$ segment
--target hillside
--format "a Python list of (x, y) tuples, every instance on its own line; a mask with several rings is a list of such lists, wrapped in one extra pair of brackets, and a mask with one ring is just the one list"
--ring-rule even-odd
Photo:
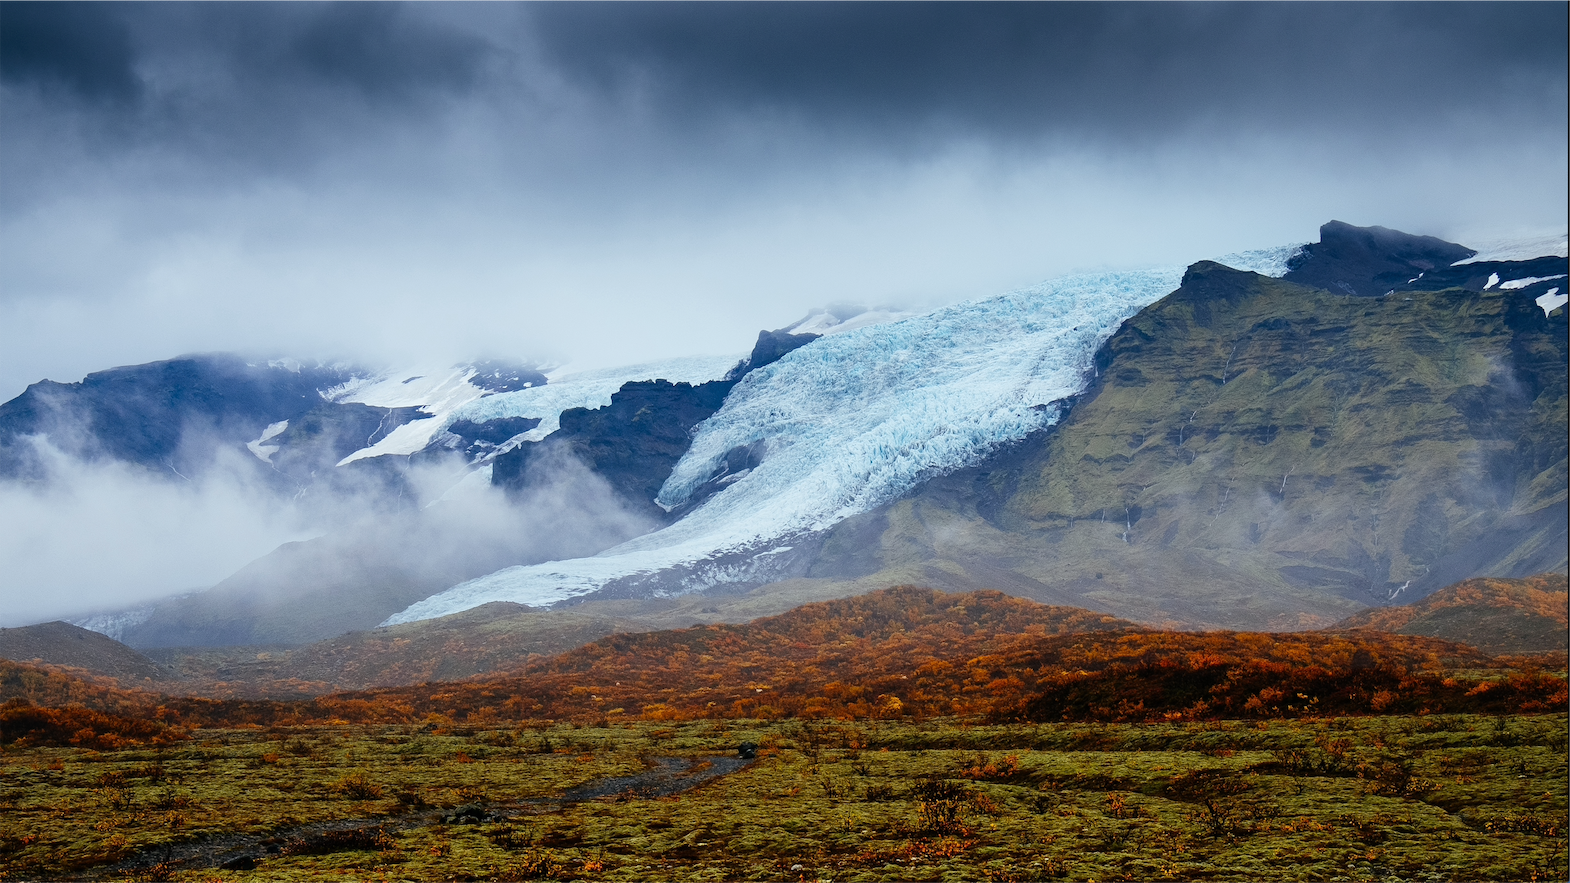
[(341, 691), (458, 680), (517, 668), (534, 659), (570, 650), (616, 632), (639, 630), (639, 623), (621, 619), (542, 611), (498, 602), (438, 619), (345, 634), (299, 647), (176, 648), (148, 651), (183, 675), (190, 690), (205, 696), (266, 696), (285, 698)]
[(281, 713), (360, 720), (447, 720), (477, 725), (522, 718), (598, 720), (640, 716), (647, 719), (744, 718), (915, 718), (957, 715), (1005, 719), (1160, 720), (1503, 708), (1548, 710), (1564, 693), (1564, 679), (1548, 674), (1515, 677), (1468, 694), (1478, 683), (1445, 679), (1447, 671), (1494, 667), (1490, 659), (1471, 648), (1438, 639), (1373, 633), (1194, 633), (1153, 631), (1089, 611), (1040, 605), (994, 592), (948, 594), (920, 588), (904, 587), (811, 605), (743, 625), (712, 625), (657, 632), (613, 635), (566, 653), (531, 663), (511, 676), (322, 697), (286, 711), (259, 704), (229, 706), (225, 713), (264, 724)]
[(1181, 288), (1126, 322), (1098, 354), (1098, 376), (1061, 424), (985, 464), (928, 483), (897, 503), (832, 527), (806, 579), (778, 585), (776, 591), (851, 591), (913, 580), (947, 589), (991, 587), (1050, 603), (1086, 606), (1145, 622), (1189, 626), (1294, 629), (1327, 625), (1370, 603), (1421, 595), (1477, 573), (1522, 576), (1566, 567), (1566, 310), (1550, 314), (1515, 292), (1415, 291), (1384, 298), (1343, 297), (1203, 261), (1188, 270)]
[[(1174, 632), (1149, 630), (1091, 611), (1041, 605), (993, 592), (953, 594), (903, 587), (817, 604), (743, 625), (713, 625), (606, 637), (565, 653), (534, 659), (506, 674), (285, 701), (242, 697), (222, 684), (184, 683), (185, 698), (118, 689), (80, 670), (0, 662), (0, 699), (7, 699), (0, 740), (26, 738), (58, 744), (85, 739), (151, 739), (163, 730), (135, 731), (133, 718), (157, 717), (160, 726), (313, 725), (353, 722), (480, 726), (544, 719), (587, 721), (740, 718), (924, 719), (954, 715), (995, 720), (1169, 721), (1420, 712), (1539, 712), (1563, 706), (1565, 679), (1551, 672), (1512, 671), (1470, 647), (1434, 638), (1352, 630), (1333, 633)], [(73, 706), (110, 716), (83, 720), (86, 736), (38, 708)]]
[(175, 673), (132, 649), (99, 633), (62, 622), (50, 622), (25, 627), (0, 629), (0, 658), (24, 663), (33, 662), (86, 670), (101, 676), (113, 678), (126, 687), (141, 686), (159, 688), (178, 677)]
[(1332, 630), (1367, 630), (1436, 637), (1468, 644), (1490, 654), (1567, 651), (1567, 582), (1565, 574), (1542, 574), (1525, 579), (1473, 578), (1445, 588), (1413, 604), (1372, 609), (1354, 615), (1331, 626)]

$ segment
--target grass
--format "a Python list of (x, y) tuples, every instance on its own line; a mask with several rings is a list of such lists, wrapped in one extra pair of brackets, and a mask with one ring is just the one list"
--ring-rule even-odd
[[(199, 731), (190, 743), (162, 750), (7, 749), (0, 761), (0, 878), (124, 877), (112, 863), (179, 844), (242, 835), (273, 839), (273, 848), (250, 870), (142, 867), (132, 877), (180, 879), (1033, 880), (1039, 879), (1526, 880), (1566, 878), (1566, 716), (1433, 715), (1254, 723), (977, 725), (951, 719), (926, 723), (758, 721), (632, 722), (605, 727), (535, 724), (491, 730), (344, 727)], [(552, 800), (574, 785), (639, 771), (650, 757), (729, 754), (747, 740), (760, 746), (758, 762), (685, 793), (663, 798), (617, 797), (574, 803)], [(300, 825), (370, 819), (344, 830), (300, 834)]]

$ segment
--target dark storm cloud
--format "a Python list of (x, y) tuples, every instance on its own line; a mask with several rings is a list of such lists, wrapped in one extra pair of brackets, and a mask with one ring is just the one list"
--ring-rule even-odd
[(138, 96), (141, 83), (133, 68), (133, 50), (129, 31), (107, 3), (6, 3), (0, 6), (0, 78), (9, 83), (30, 83), (46, 88), (61, 88), (89, 101), (130, 101)]
[(412, 20), (402, 5), (373, 3), (298, 4), (118, 4), (108, 3), (6, 2), (0, 5), (0, 70), (7, 82), (62, 84), (84, 98), (142, 98), (146, 65), (160, 55), (186, 56), (188, 63), (217, 60), (208, 76), (242, 94), (313, 84), (348, 88), (373, 101), (400, 100), (431, 89), (460, 89), (472, 84), (488, 50), (482, 41), (443, 28), (437, 22)]
[(543, 92), (558, 87), (623, 110), (630, 101), (652, 110), (655, 125), (700, 139), (704, 127), (747, 115), (780, 114), (806, 125), (869, 137), (899, 151), (939, 146), (948, 139), (1062, 137), (1151, 141), (1196, 126), (1237, 130), (1357, 127), (1373, 138), (1425, 127), (1436, 132), (1477, 118), (1564, 121), (1565, 4), (846, 3), (462, 4), (42, 4), (4, 3), (5, 79), (9, 85), (65, 86), (107, 116), (134, 102), (144, 125), (136, 132), (116, 127), (114, 140), (155, 138), (168, 150), (247, 156), (266, 166), (309, 157), (355, 130), (410, 123), (444, 111), (442, 104), (480, 95), (509, 111), (525, 130), (554, 112)]
[[(671, 113), (698, 118), (720, 109), (777, 109), (852, 125), (883, 126), (935, 125), (1013, 134), (1071, 131), (1154, 138), (1191, 119), (1247, 126), (1339, 122), (1390, 126), (1433, 117), (1457, 106), (1530, 104), (1563, 96), (1565, 4), (1364, 4), (1004, 3), (1000, 4), (762, 3), (716, 7), (706, 4), (548, 5), (531, 9), (539, 38), (556, 65), (578, 79), (611, 93), (647, 90)], [(1562, 119), (1563, 101), (1532, 109)]]
[(22, 3), (0, 3), (0, 397), (46, 375), (67, 381), (112, 364), (218, 349), (399, 359), (401, 353), (619, 359), (741, 349), (760, 327), (780, 327), (817, 304), (843, 300), (916, 305), (987, 293), (1076, 269), (1192, 261), (1196, 256), (1307, 239), (1330, 217), (1436, 234), (1562, 224), (1566, 117), (1565, 3), (976, 4)]

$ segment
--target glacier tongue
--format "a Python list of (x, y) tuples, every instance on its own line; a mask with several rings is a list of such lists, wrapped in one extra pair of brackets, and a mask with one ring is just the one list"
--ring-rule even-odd
[(911, 318), (821, 338), (746, 376), (731, 392), (722, 408), (704, 423), (660, 492), (660, 504), (678, 507), (717, 472), (728, 450), (761, 442), (762, 462), (673, 524), (589, 558), (513, 567), (452, 587), (387, 618), (393, 624), (446, 615), (492, 601), (545, 605), (663, 572), (679, 575), (677, 591), (697, 590), (722, 582), (768, 578), (771, 558), (793, 539), (897, 498), (925, 478), (974, 464), (998, 448), (1057, 421), (1060, 401), (1081, 391), (1091, 376), (1093, 354), (1122, 321), (1179, 286), (1183, 268), (1067, 277), (1017, 292), (951, 306)]

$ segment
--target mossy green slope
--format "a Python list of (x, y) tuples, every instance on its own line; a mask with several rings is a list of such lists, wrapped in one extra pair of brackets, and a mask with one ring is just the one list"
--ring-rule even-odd
[(1191, 266), (1181, 288), (1124, 324), (1098, 355), (1098, 377), (1060, 426), (979, 467), (928, 483), (903, 501), (835, 527), (808, 579), (773, 588), (820, 592), (837, 583), (854, 592), (905, 581), (953, 589), (991, 587), (1052, 603), (1085, 606), (1152, 623), (1274, 629), (1322, 626), (1371, 604), (1411, 599), (1475, 575), (1519, 576), (1566, 568), (1566, 310), (1551, 314), (1511, 292), (1409, 292), (1382, 298), (1350, 298), (1204, 262)]

